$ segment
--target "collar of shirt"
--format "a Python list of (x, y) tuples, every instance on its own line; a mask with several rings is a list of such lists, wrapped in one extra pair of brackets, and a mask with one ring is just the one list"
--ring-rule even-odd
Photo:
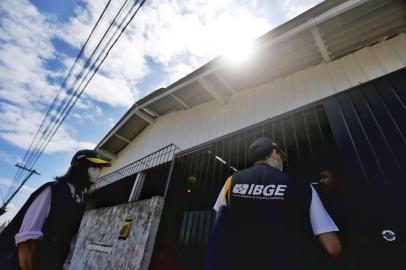
[(77, 194), (74, 186), (68, 182), (69, 183), (67, 183), (71, 193), (72, 198), (78, 203), (82, 203), (83, 201), (83, 193), (82, 196), (80, 196)]

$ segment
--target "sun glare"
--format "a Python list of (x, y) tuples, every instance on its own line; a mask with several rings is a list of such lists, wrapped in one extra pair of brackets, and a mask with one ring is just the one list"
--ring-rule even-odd
[(255, 52), (254, 39), (265, 32), (266, 26), (251, 16), (241, 16), (226, 20), (219, 20), (217, 23), (217, 27), (214, 31), (217, 38), (219, 52), (227, 62), (234, 64), (240, 64), (249, 61)]
[(253, 46), (252, 41), (248, 40), (239, 40), (241, 41), (236, 41), (231, 44), (229, 44), (228, 49), (226, 49), (224, 53), (224, 57), (229, 61), (233, 63), (241, 63), (246, 61), (249, 59), (253, 52)]

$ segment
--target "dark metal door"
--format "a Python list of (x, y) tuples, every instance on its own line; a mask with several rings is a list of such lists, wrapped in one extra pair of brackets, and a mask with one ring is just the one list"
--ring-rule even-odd
[(401, 250), (405, 251), (406, 204), (406, 69), (397, 72), (370, 82), (327, 100), (323, 104), (345, 168), (347, 180), (352, 189), (352, 213), (347, 213), (348, 224), (347, 228), (343, 228), (344, 234), (350, 235), (346, 244), (354, 254), (349, 254), (351, 265), (358, 269), (402, 269), (406, 267)]

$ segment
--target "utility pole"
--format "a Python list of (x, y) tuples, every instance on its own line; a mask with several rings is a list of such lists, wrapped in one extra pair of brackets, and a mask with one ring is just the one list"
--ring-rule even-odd
[(16, 190), (10, 197), (7, 201), (3, 203), (3, 205), (0, 209), (0, 216), (6, 212), (6, 207), (27, 181), (33, 174), (41, 175), (39, 173), (34, 170), (29, 169), (17, 163), (15, 166), (21, 169), (28, 171), (29, 173), (25, 179), (24, 179)]

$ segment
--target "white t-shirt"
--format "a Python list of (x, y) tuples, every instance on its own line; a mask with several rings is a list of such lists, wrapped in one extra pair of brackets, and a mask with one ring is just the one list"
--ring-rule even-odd
[[(312, 196), (310, 207), (310, 220), (313, 233), (315, 236), (319, 235), (323, 233), (338, 231), (339, 230), (334, 222), (324, 207), (317, 193), (311, 184)], [(226, 184), (225, 184), (222, 189), (219, 195), (213, 208), (217, 213), (221, 206), (226, 206), (226, 201), (225, 203), (224, 195)]]
[[(15, 245), (19, 244), (28, 240), (33, 240), (42, 239), (43, 235), (42, 228), (48, 216), (50, 210), (52, 193), (50, 185), (40, 192), (40, 193), (33, 201), (26, 212), (23, 219), (19, 232), (15, 236)], [(75, 199), (77, 203), (82, 203), (82, 198), (76, 194), (73, 184), (67, 183), (70, 189), (71, 195)]]

